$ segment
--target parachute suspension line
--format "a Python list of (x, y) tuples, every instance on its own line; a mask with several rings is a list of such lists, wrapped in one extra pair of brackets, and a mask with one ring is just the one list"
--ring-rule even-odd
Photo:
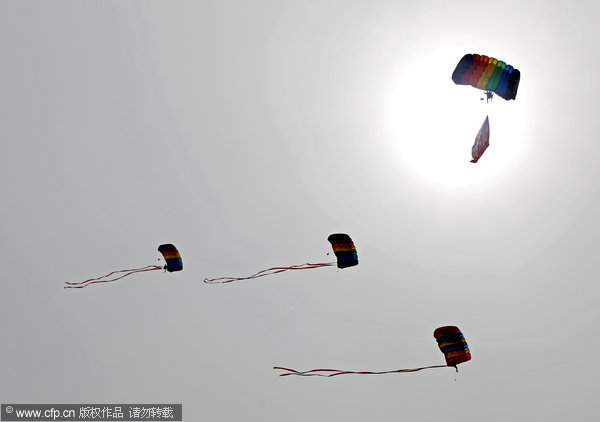
[(205, 278), (203, 283), (212, 284), (218, 284), (229, 283), (235, 281), (248, 280), (279, 273), (290, 270), (297, 270), (312, 269), (331, 266), (334, 266), (338, 263), (334, 262), (330, 262), (326, 263), (315, 263), (313, 264), (309, 263), (296, 265), (285, 267), (274, 267), (263, 270), (256, 273), (250, 276), (246, 277), (222, 277), (211, 279)]
[(374, 375), (398, 373), (404, 373), (415, 372), (427, 369), (438, 368), (444, 368), (448, 365), (434, 365), (424, 367), (409, 369), (403, 369), (377, 372), (369, 371), (348, 371), (332, 369), (315, 369), (307, 371), (297, 371), (293, 369), (281, 367), (273, 367), (273, 369), (278, 370), (287, 371), (287, 373), (278, 374), (280, 376), (287, 376), (291, 375), (304, 376), (310, 376), (331, 377), (339, 375), (351, 374), (368, 375)]
[[(136, 273), (159, 270), (163, 269), (164, 266), (150, 265), (145, 267), (134, 269), (130, 269), (114, 271), (104, 276), (90, 279), (80, 282), (66, 282), (67, 286), (64, 286), (64, 288), (83, 288), (88, 286), (92, 284), (99, 283), (112, 282), (123, 278)], [(119, 273), (125, 273), (123, 274), (111, 279), (106, 279), (106, 278)]]

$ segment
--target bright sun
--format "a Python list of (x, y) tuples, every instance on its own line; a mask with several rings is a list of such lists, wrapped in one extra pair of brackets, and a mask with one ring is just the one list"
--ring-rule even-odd
[[(449, 66), (440, 66), (439, 58), (432, 54), (403, 69), (403, 73), (391, 85), (387, 120), (391, 140), (394, 144), (400, 166), (408, 168), (418, 181), (438, 188), (459, 190), (486, 185), (490, 178), (495, 178), (507, 165), (501, 165), (500, 159), (507, 159), (517, 151), (511, 151), (511, 142), (499, 139), (497, 128), (510, 116), (510, 106), (514, 106), (514, 101), (508, 102), (496, 96), (490, 104), (480, 100), (484, 92), (471, 87), (454, 85), (450, 77), (453, 63)], [(472, 146), (476, 134), (488, 114), (490, 121), (490, 146), (477, 164), (470, 163)], [(515, 121), (510, 121), (513, 129)]]

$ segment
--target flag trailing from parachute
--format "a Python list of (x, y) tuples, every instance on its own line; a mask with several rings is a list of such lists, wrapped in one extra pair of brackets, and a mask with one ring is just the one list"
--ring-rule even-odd
[[(144, 272), (160, 270), (162, 269), (169, 272), (181, 271), (183, 267), (181, 255), (175, 246), (171, 244), (163, 244), (158, 247), (158, 251), (162, 254), (165, 261), (166, 262), (164, 266), (154, 265), (150, 265), (142, 268), (128, 269), (114, 271), (104, 276), (90, 279), (80, 282), (66, 282), (64, 288), (83, 288), (93, 284), (100, 283), (113, 282), (133, 274)], [(108, 277), (115, 276), (112, 278)]]
[(484, 152), (489, 146), (489, 140), (490, 134), (489, 119), (487, 115), (484, 121), (476, 136), (475, 141), (472, 147), (472, 158), (471, 162), (476, 163), (480, 159)]
[(308, 263), (296, 265), (272, 267), (258, 272), (250, 276), (242, 277), (233, 277), (205, 278), (204, 282), (208, 284), (222, 284), (237, 281), (248, 280), (292, 270), (302, 270), (333, 266), (337, 265), (337, 267), (341, 269), (358, 265), (358, 258), (356, 249), (350, 235), (339, 233), (329, 235), (328, 240), (330, 242), (337, 259), (337, 262), (315, 263)]
[(458, 371), (457, 365), (470, 360), (471, 358), (470, 350), (462, 333), (456, 326), (446, 326), (437, 328), (434, 332), (433, 335), (437, 342), (440, 350), (444, 355), (446, 361), (446, 365), (436, 365), (407, 369), (403, 369), (383, 371), (353, 371), (333, 369), (315, 369), (304, 371), (298, 371), (293, 369), (277, 366), (272, 369), (286, 371), (278, 376), (288, 376), (292, 375), (303, 376), (309, 376), (332, 377), (340, 375), (352, 374), (363, 375), (373, 375), (416, 372), (422, 370), (436, 368), (453, 367)]

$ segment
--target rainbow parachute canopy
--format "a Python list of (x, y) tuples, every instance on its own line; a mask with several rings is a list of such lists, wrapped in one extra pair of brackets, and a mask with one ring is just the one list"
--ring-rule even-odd
[(456, 84), (463, 85), (469, 85), (482, 90), (491, 91), (495, 93), (506, 100), (515, 99), (520, 81), (520, 71), (512, 66), (507, 64), (492, 57), (476, 54), (465, 54), (457, 65), (452, 75), (452, 79)]
[(179, 252), (173, 244), (163, 244), (158, 247), (158, 251), (162, 254), (165, 260), (166, 264), (164, 268), (169, 272), (180, 271), (183, 269), (182, 259)]
[(339, 234), (333, 234), (328, 237), (328, 240), (331, 244), (337, 259), (337, 266), (341, 269), (358, 265), (358, 258), (356, 249), (352, 240), (347, 234), (337, 233)]
[(433, 334), (438, 343), (440, 349), (444, 355), (446, 360), (447, 366), (455, 367), (459, 364), (470, 360), (471, 356), (469, 348), (463, 335), (459, 329), (455, 326), (445, 326), (436, 329)]

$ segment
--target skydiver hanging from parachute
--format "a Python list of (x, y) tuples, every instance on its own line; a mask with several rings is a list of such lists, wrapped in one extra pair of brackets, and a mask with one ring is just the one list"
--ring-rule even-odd
[[(484, 93), (486, 96), (486, 103), (487, 103), (493, 100), (493, 92), (491, 91), (485, 91)], [(481, 98), (482, 101), (485, 98)]]
[[(494, 93), (506, 100), (515, 100), (520, 80), (520, 71), (512, 66), (507, 64), (492, 57), (476, 54), (465, 54), (457, 65), (452, 75), (452, 79), (456, 85), (468, 85), (484, 91), (487, 104), (492, 101)], [(481, 157), (483, 153), (489, 145), (489, 118), (486, 116), (484, 123), (476, 136), (475, 143), (472, 148), (472, 163), (476, 163)], [(480, 97), (481, 100), (485, 99)]]

